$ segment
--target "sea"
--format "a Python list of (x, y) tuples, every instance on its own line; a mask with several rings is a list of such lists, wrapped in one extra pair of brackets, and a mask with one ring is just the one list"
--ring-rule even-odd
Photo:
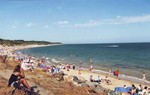
[(73, 63), (79, 66), (80, 65), (85, 68), (89, 68), (91, 64), (92, 65), (94, 69), (102, 70), (105, 71), (109, 71), (110, 69), (113, 71), (119, 69), (119, 72), (124, 75), (132, 76), (143, 79), (142, 78), (142, 75), (144, 71), (146, 73), (146, 77), (150, 82), (150, 43), (105, 43), (101, 44), (69, 44), (57, 45), (42, 47), (32, 48), (21, 50), (21, 53), (26, 54), (39, 58), (44, 58), (46, 59), (48, 63), (47, 64), (52, 62), (59, 63), (66, 63), (73, 64)]

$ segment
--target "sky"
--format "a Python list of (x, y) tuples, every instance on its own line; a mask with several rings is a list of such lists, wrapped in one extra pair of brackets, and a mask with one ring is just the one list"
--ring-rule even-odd
[(150, 0), (0, 0), (0, 38), (6, 39), (17, 40), (27, 40), (48, 41), (52, 42), (73, 43), (109, 43), (142, 42), (150, 42)]

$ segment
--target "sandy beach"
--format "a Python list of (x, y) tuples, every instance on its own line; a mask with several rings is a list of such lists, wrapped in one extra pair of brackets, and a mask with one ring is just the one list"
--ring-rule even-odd
[[(119, 79), (114, 77), (112, 74), (110, 76), (109, 73), (101, 73), (95, 72), (97, 71), (93, 69), (92, 71), (87, 70), (83, 68), (83, 70), (82, 68), (79, 75), (79, 69), (74, 69), (76, 70), (71, 69), (68, 71), (65, 69), (60, 70), (62, 71), (68, 76), (76, 76), (80, 79), (82, 79), (87, 80), (87, 84), (92, 85), (94, 85), (98, 83), (94, 82), (91, 82), (89, 81), (90, 75), (93, 75), (93, 79), (97, 79), (98, 76), (100, 76), (100, 78), (104, 80), (106, 77), (106, 75), (111, 82), (111, 84), (107, 84), (105, 81), (100, 83), (100, 84), (97, 85), (99, 85), (106, 89), (114, 90), (116, 86), (117, 87), (123, 87), (125, 85), (129, 87), (133, 84), (136, 86), (140, 85), (141, 83), (143, 87), (146, 86), (150, 87), (150, 84), (146, 83), (136, 82), (131, 80), (127, 80), (120, 78)], [(47, 46), (51, 46), (49, 45), (30, 45), (26, 46), (20, 46), (10, 47), (4, 46), (6, 47), (0, 46), (1, 51), (0, 55), (6, 55), (7, 53), (8, 57), (12, 56), (16, 57), (17, 56), (15, 52), (17, 51), (15, 50), (19, 50), (29, 48), (42, 47)], [(2, 77), (8, 80), (9, 77), (11, 72), (12, 72), (12, 70), (6, 69), (5, 70), (1, 70), (0, 73), (0, 77)], [(30, 72), (26, 71), (27, 72), (27, 76), (26, 74), (28, 80), (30, 80), (30, 84), (38, 85), (36, 84), (38, 83), (34, 83), (32, 80), (31, 82), (32, 77), (37, 77), (35, 73), (37, 72), (34, 72), (34, 74), (30, 74)], [(47, 94), (50, 93), (48, 90), (43, 87), (39, 85), (39, 88), (41, 95), (53, 95), (51, 94)], [(49, 75), (50, 74), (45, 72), (44, 75), (38, 76), (45, 78), (46, 80), (48, 75), (49, 77)], [(57, 95), (56, 93), (55, 95)], [(45, 76), (47, 77), (44, 77)]]
[[(112, 84), (110, 85), (108, 85), (104, 82), (101, 83), (101, 86), (108, 89), (114, 90), (115, 87), (123, 87), (124, 85), (131, 86), (133, 84), (135, 84), (137, 87), (140, 83), (130, 81), (126, 80), (118, 79), (114, 77), (112, 77), (107, 74), (102, 74), (94, 73), (89, 71), (81, 70), (81, 75), (79, 75), (77, 70), (71, 70), (69, 71), (63, 70), (66, 74), (70, 75), (74, 75), (79, 77), (83, 77), (83, 78), (88, 80), (89, 82), (89, 76), (92, 75), (93, 75), (93, 79), (97, 79), (98, 76), (100, 76), (100, 78), (105, 79), (105, 78), (107, 75), (109, 80), (110, 79)], [(149, 86), (150, 86), (150, 85), (146, 84), (143, 84), (143, 86), (147, 86), (145, 85)]]

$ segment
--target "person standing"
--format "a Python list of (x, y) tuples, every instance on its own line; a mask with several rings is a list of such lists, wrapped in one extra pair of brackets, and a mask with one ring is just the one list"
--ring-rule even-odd
[(92, 71), (93, 69), (92, 63), (90, 66), (90, 69), (88, 70)]
[(72, 67), (74, 71), (75, 69), (75, 64), (73, 62), (73, 66)]
[(114, 71), (114, 77), (115, 75), (117, 79), (119, 76), (119, 70), (115, 70), (117, 71)]
[(146, 75), (144, 71), (143, 73), (143, 81), (145, 84), (146, 80)]
[(112, 69), (109, 69), (109, 75), (113, 74), (112, 73)]

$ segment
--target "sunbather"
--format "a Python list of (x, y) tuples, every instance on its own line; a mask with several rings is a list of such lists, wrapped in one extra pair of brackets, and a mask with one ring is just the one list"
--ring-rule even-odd
[(111, 85), (112, 84), (110, 79), (108, 79), (107, 75), (104, 80), (103, 78), (103, 82), (104, 82), (109, 85)]

